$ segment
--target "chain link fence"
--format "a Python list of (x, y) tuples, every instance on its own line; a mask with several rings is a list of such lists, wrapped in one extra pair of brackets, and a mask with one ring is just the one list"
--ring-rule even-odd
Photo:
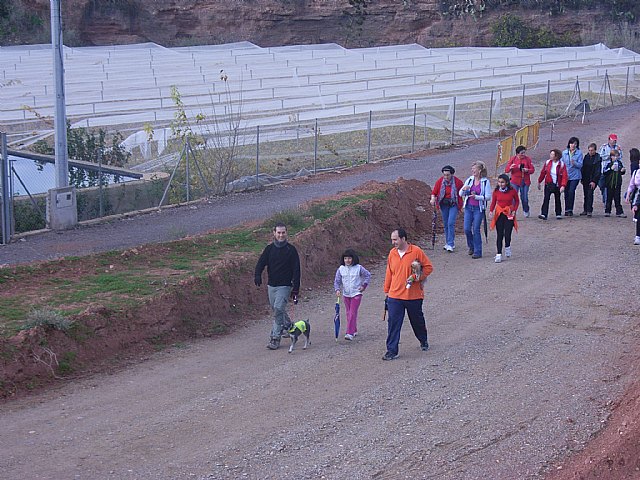
[[(128, 169), (110, 170), (80, 162), (70, 162), (70, 184), (77, 187), (78, 221), (86, 221), (107, 216), (197, 200), (212, 195), (260, 187), (287, 179), (372, 162), (429, 148), (442, 148), (474, 138), (505, 135), (506, 131), (537, 122), (569, 117), (582, 120), (590, 111), (635, 100), (640, 92), (640, 84), (627, 68), (627, 77), (605, 75), (599, 79), (536, 83), (511, 88), (412, 101), (403, 98), (393, 109), (360, 111), (355, 107), (348, 107), (353, 112), (328, 118), (302, 119), (303, 115), (290, 115), (286, 122), (267, 125), (252, 125), (255, 121), (239, 112), (238, 121), (224, 128), (220, 122), (206, 126), (193, 124), (178, 138), (166, 132), (176, 128), (169, 123), (155, 126), (154, 137), (133, 148)], [(50, 159), (4, 148), (3, 153), (2, 200), (2, 231), (4, 242), (10, 235), (46, 228), (46, 191), (54, 186), (54, 170)]]

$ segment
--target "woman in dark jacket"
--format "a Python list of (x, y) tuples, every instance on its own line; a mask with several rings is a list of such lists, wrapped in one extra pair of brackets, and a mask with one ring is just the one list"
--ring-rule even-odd
[(595, 143), (591, 143), (588, 147), (587, 153), (583, 158), (583, 165), (581, 169), (581, 182), (583, 187), (584, 199), (584, 207), (583, 212), (579, 215), (591, 217), (593, 212), (593, 200), (595, 188), (598, 184), (601, 174), (601, 168), (602, 160), (597, 150), (597, 146)]

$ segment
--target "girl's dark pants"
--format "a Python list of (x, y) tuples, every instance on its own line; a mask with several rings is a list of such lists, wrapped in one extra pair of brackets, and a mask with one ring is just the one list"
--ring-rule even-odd
[(504, 241), (504, 247), (510, 247), (511, 243), (511, 237), (514, 224), (513, 220), (509, 220), (505, 214), (501, 213), (496, 222), (497, 242), (496, 241), (497, 249), (497, 253), (502, 255), (503, 239)]

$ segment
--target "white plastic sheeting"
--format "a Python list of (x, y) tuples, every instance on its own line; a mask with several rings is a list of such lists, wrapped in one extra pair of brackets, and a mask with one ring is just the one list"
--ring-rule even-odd
[[(354, 49), (346, 49), (336, 44), (308, 45), (262, 48), (246, 41), (231, 44), (175, 48), (166, 48), (151, 43), (121, 46), (64, 48), (67, 116), (75, 126), (115, 128), (133, 132), (125, 142), (129, 147), (140, 146), (146, 152), (146, 135), (139, 131), (145, 123), (161, 130), (172, 121), (177, 108), (171, 94), (172, 85), (177, 87), (187, 115), (191, 120), (201, 113), (209, 118), (223, 114), (225, 107), (243, 110), (247, 125), (273, 124), (274, 120), (294, 116), (299, 119), (325, 118), (371, 111), (390, 111), (422, 106), (450, 108), (454, 95), (458, 105), (477, 101), (478, 96), (497, 90), (496, 102), (521, 95), (524, 83), (528, 94), (540, 93), (551, 82), (550, 91), (571, 91), (577, 79), (588, 81), (589, 88), (600, 90), (605, 73), (633, 82), (640, 69), (640, 55), (624, 48), (610, 49), (603, 44), (581, 47), (522, 50), (515, 48), (495, 48), (473, 47), (430, 49), (416, 44)], [(31, 122), (53, 117), (55, 103), (51, 51), (48, 45), (0, 47), (0, 122), (29, 130)], [(164, 134), (158, 145), (160, 152), (167, 141)]]

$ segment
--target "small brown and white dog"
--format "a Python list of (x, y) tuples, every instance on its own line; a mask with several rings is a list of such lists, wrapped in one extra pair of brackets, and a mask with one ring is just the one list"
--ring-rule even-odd
[(418, 260), (414, 260), (411, 264), (411, 275), (407, 278), (406, 287), (408, 290), (414, 282), (419, 281), (422, 274), (422, 265)]
[(288, 351), (292, 353), (294, 349), (298, 339), (299, 335), (304, 335), (305, 339), (305, 343), (302, 349), (306, 349), (310, 343), (310, 324), (308, 320), (301, 320), (292, 324), (291, 324), (287, 330), (291, 339), (291, 344)]

